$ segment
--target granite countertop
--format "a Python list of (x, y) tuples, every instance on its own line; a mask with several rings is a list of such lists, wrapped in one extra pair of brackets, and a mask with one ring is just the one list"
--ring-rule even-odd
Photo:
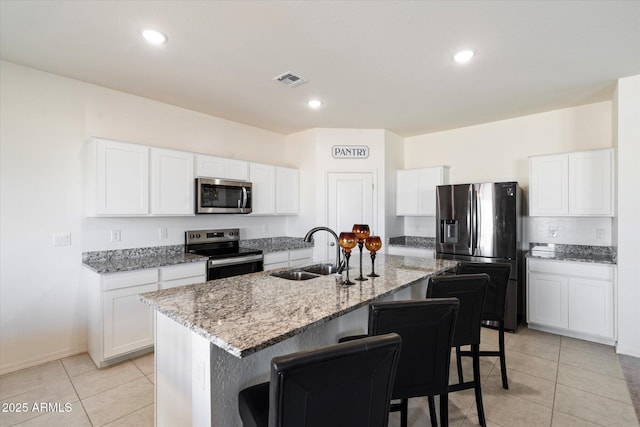
[(388, 245), (393, 246), (397, 246), (417, 248), (430, 249), (435, 249), (435, 237), (405, 236), (398, 236), (389, 238)]
[(368, 305), (372, 301), (418, 282), (430, 275), (453, 267), (457, 262), (452, 261), (385, 255), (379, 255), (376, 261), (376, 271), (380, 277), (347, 287), (337, 285), (335, 275), (321, 276), (307, 281), (292, 281), (271, 276), (269, 271), (210, 281), (204, 283), (141, 294), (140, 299), (167, 316), (235, 356), (244, 357), (360, 307)]
[[(82, 255), (83, 265), (95, 272), (101, 274), (139, 270), (140, 269), (155, 268), (191, 262), (205, 261), (208, 257), (186, 253), (184, 245), (172, 245), (127, 249), (86, 252)], [(313, 242), (304, 242), (303, 238), (291, 237), (272, 237), (270, 238), (240, 240), (240, 251), (259, 249), (266, 253), (307, 248), (313, 248)]]
[(526, 256), (527, 258), (556, 260), (561, 261), (583, 262), (590, 263), (613, 264), (617, 264), (617, 256), (615, 248), (600, 246), (576, 245), (547, 244), (545, 243), (531, 243), (529, 251)]
[(254, 249), (259, 249), (266, 253), (271, 252), (285, 251), (298, 249), (313, 248), (314, 244), (311, 242), (304, 242), (304, 238), (294, 237), (273, 237), (269, 238), (249, 239), (239, 241), (239, 243), (241, 248)]
[(83, 265), (96, 273), (103, 274), (161, 267), (193, 262), (205, 261), (209, 258), (202, 256), (188, 253), (184, 253), (184, 245), (176, 245), (172, 246), (164, 246), (117, 250), (87, 252), (83, 253)]

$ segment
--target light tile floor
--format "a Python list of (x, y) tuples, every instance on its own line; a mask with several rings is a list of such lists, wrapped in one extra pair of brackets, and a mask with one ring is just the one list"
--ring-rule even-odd
[[(496, 358), (482, 357), (481, 367), (484, 407), (488, 426), (626, 426), (635, 427), (640, 426), (636, 417), (617, 356), (611, 347), (545, 333), (523, 328), (516, 334), (507, 334), (506, 338), (509, 390), (502, 390), (499, 363)], [(128, 426), (153, 426), (153, 355), (151, 354), (101, 370), (96, 368), (87, 354), (81, 354), (0, 377), (0, 426)], [(450, 426), (478, 425), (473, 389), (449, 395)], [(409, 426), (429, 426), (428, 406), (425, 398), (416, 398), (409, 401)], [(497, 348), (497, 331), (483, 328), (482, 349)], [(471, 366), (469, 358), (463, 358), (465, 379), (471, 379)], [(27, 412), (16, 412), (7, 405), (27, 402)], [(51, 403), (49, 411), (33, 411), (34, 403)], [(391, 413), (389, 426), (399, 426), (399, 413)], [(454, 361), (452, 365), (452, 380), (456, 378)], [(67, 402), (70, 410), (64, 409)]]

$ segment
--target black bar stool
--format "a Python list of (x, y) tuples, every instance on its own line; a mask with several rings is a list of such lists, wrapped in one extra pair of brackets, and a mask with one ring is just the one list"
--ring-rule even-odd
[(364, 426), (387, 427), (391, 393), (400, 354), (401, 338), (396, 334), (387, 334), (361, 340), (327, 346), (314, 350), (295, 353), (273, 359), (271, 365), (271, 380), (242, 390), (239, 394), (239, 412), (244, 426), (297, 427)]
[[(479, 352), (480, 356), (499, 356), (503, 389), (508, 389), (504, 336), (504, 319), (506, 308), (506, 297), (510, 274), (511, 269), (511, 265), (507, 263), (492, 263), (462, 262), (458, 265), (457, 274), (470, 274), (485, 273), (489, 275), (490, 280), (483, 308), (482, 321), (494, 321), (498, 322), (499, 345), (499, 351), (487, 350)], [(471, 356), (471, 352), (467, 351), (462, 351), (457, 346), (456, 351), (458, 362), (458, 366), (460, 366), (460, 356)], [(463, 382), (461, 369), (458, 370), (459, 382)]]
[(458, 315), (453, 336), (452, 346), (457, 347), (470, 344), (473, 361), (473, 381), (467, 382), (461, 382), (449, 386), (449, 393), (473, 388), (475, 392), (476, 406), (480, 425), (485, 427), (486, 425), (482, 400), (479, 355), (479, 348), (480, 344), (482, 309), (489, 280), (488, 274), (472, 274), (470, 275), (446, 275), (430, 277), (427, 292), (427, 298), (457, 298), (460, 303)]
[[(390, 411), (401, 411), (401, 426), (406, 427), (408, 415), (408, 398), (423, 396), (428, 397), (432, 427), (437, 425), (434, 395), (440, 395), (440, 417), (442, 426), (448, 426), (448, 402), (450, 358), (453, 334), (459, 304), (456, 298), (439, 298), (422, 300), (379, 302), (369, 305), (369, 335), (377, 335), (393, 332), (398, 333), (402, 338), (402, 348), (398, 370), (393, 388), (392, 399), (400, 399), (400, 403), (391, 403)], [(361, 336), (342, 337), (341, 342), (361, 338)]]

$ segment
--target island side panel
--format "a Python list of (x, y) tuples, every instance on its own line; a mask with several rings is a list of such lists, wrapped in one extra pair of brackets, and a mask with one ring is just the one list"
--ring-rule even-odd
[[(236, 357), (214, 345), (210, 345), (211, 399), (211, 423), (206, 425), (224, 427), (242, 426), (238, 409), (238, 393), (244, 388), (269, 380), (271, 359), (275, 357), (299, 351), (315, 349), (323, 345), (335, 344), (340, 336), (346, 335), (345, 330), (356, 330), (360, 333), (365, 333), (367, 326), (368, 307), (363, 307), (328, 322), (315, 326), (295, 336), (245, 357), (241, 358)], [(194, 396), (194, 401), (206, 398)]]
[(192, 361), (193, 357), (192, 346), (193, 332), (156, 310), (155, 324), (155, 426), (160, 427), (185, 426), (197, 425), (192, 422), (192, 386), (198, 382), (193, 380), (193, 374)]

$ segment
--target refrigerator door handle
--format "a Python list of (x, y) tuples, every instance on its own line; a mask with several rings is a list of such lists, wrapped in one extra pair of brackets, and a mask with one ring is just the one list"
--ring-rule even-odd
[(473, 256), (475, 243), (474, 240), (474, 232), (475, 234), (474, 226), (475, 222), (474, 199), (474, 192), (473, 185), (469, 186), (468, 200), (468, 204), (469, 208), (468, 213), (468, 220), (469, 250), (469, 254)]
[(478, 218), (479, 214), (478, 207), (478, 193), (475, 187), (476, 186), (472, 186), (471, 195), (471, 215), (472, 219), (471, 248), (471, 254), (475, 256), (478, 243), (478, 228), (479, 222)]

